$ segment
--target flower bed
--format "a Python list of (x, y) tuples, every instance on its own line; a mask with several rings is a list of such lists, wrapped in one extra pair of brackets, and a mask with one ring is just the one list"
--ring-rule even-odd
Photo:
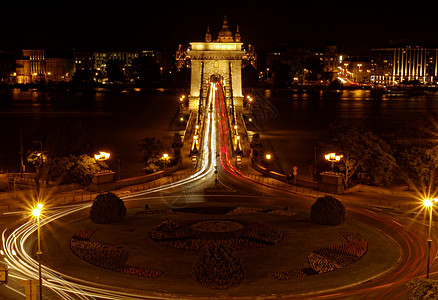
[[(205, 249), (219, 243), (223, 246), (227, 246), (236, 251), (251, 250), (276, 244), (281, 241), (283, 234), (279, 229), (269, 224), (263, 222), (240, 220), (200, 220), (182, 221), (166, 220), (155, 227), (150, 233), (150, 237), (155, 241), (163, 245), (180, 249), (191, 250), (200, 250)], [(205, 235), (200, 235), (198, 231), (194, 230), (193, 226), (197, 224), (207, 224), (211, 226), (216, 225), (219, 227), (208, 229), (212, 232), (224, 229), (223, 225), (239, 225), (239, 230), (233, 231), (232, 234), (216, 234), (212, 236), (208, 235), (208, 239)]]
[(286, 280), (303, 277), (311, 275), (326, 273), (344, 267), (353, 263), (362, 257), (366, 253), (368, 246), (367, 242), (359, 233), (345, 232), (339, 233), (348, 241), (344, 243), (332, 245), (313, 251), (307, 256), (310, 267), (313, 272), (305, 272), (304, 269), (298, 269), (290, 271), (278, 272), (271, 273), (273, 276), (279, 280)]
[(275, 215), (288, 216), (288, 217), (296, 215), (296, 213), (292, 211), (288, 206), (284, 209), (266, 209), (262, 208), (246, 207), (237, 207), (235, 208), (226, 214), (229, 215), (239, 215), (260, 214), (270, 214)]
[(95, 231), (87, 229), (83, 229), (76, 232), (72, 237), (70, 241), (70, 246), (73, 253), (78, 257), (89, 263), (102, 268), (130, 275), (148, 278), (157, 278), (163, 273), (162, 271), (150, 270), (140, 267), (126, 265), (127, 255), (127, 251), (120, 247), (96, 242), (89, 241), (92, 235)]

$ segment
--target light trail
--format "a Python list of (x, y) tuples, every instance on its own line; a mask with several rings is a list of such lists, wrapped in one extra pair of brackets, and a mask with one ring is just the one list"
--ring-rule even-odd
[[(134, 292), (120, 291), (111, 286), (107, 286), (90, 282), (74, 277), (67, 275), (43, 265), (42, 270), (43, 285), (55, 292), (57, 296), (61, 299), (71, 300), (76, 299), (93, 299), (98, 298), (118, 300), (129, 299), (168, 299), (168, 296), (162, 296), (151, 294), (147, 295)], [(216, 118), (214, 113), (215, 109), (215, 105), (214, 100), (216, 88), (211, 82), (204, 120), (201, 157), (201, 166), (195, 173), (187, 178), (143, 191), (141, 191), (121, 196), (124, 201), (136, 201), (139, 199), (147, 199), (155, 197), (147, 197), (147, 195), (168, 190), (199, 181), (212, 175), (214, 170), (213, 157), (213, 153), (217, 153), (216, 133), (215, 126)], [(31, 220), (17, 228), (7, 235), (8, 228), (2, 232), (2, 246), (4, 253), (5, 261), (9, 267), (9, 276), (18, 280), (34, 279), (38, 279), (38, 262), (28, 254), (30, 246), (28, 239), (37, 229), (36, 224)], [(53, 208), (41, 220), (41, 227), (56, 220), (90, 207), (91, 203), (82, 204)]]

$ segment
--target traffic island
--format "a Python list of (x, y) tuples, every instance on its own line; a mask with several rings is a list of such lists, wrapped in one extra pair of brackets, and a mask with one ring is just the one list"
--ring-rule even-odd
[[(144, 208), (130, 209), (124, 221), (114, 224), (94, 224), (86, 216), (66, 225), (60, 222), (47, 225), (52, 235), (45, 235), (45, 264), (65, 274), (86, 280), (92, 283), (103, 284), (125, 290), (134, 290), (147, 295), (165, 295), (176, 298), (189, 297), (215, 297), (219, 296), (234, 297), (261, 297), (269, 295), (295, 295), (340, 288), (357, 284), (390, 270), (398, 261), (401, 253), (396, 242), (380, 231), (351, 220), (337, 226), (325, 226), (311, 223), (308, 211), (283, 207), (208, 205), (192, 205), (186, 210), (157, 209), (157, 213), (145, 213)], [(162, 272), (159, 276), (139, 276), (96, 266), (75, 255), (71, 248), (71, 241), (84, 228), (94, 233), (84, 238), (91, 242), (122, 249), (128, 255), (122, 265)], [(211, 249), (208, 244), (217, 246), (219, 242), (238, 246), (231, 247), (234, 276), (235, 280), (220, 287), (203, 283), (196, 278), (195, 271), (199, 275), (202, 249)], [(352, 256), (347, 260), (345, 255), (338, 255), (352, 250), (344, 244), (360, 235), (366, 242), (367, 247), (363, 255)], [(246, 245), (258, 241), (263, 247), (242, 247), (240, 243), (230, 242), (243, 237), (246, 231)], [(283, 272), (295, 273), (299, 269), (308, 276), (290, 276), (284, 273), (281, 280), (273, 275)], [(193, 247), (175, 247), (179, 237), (179, 243), (197, 245)], [(341, 268), (318, 268), (322, 261), (327, 266), (341, 266)], [(203, 244), (196, 244), (193, 240), (200, 240)], [(157, 242), (157, 235), (161, 235), (161, 240)], [(240, 271), (239, 263), (242, 267), (243, 278)], [(341, 258), (350, 263), (341, 263)], [(159, 228), (163, 229), (161, 233), (156, 233)], [(210, 278), (206, 282), (216, 282)]]

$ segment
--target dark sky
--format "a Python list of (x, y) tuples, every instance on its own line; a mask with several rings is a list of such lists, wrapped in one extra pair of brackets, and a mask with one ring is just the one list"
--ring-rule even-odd
[(285, 43), (295, 40), (302, 40), (311, 46), (322, 46), (329, 39), (335, 41), (343, 51), (365, 52), (372, 48), (386, 46), (389, 40), (407, 37), (431, 43), (438, 42), (438, 29), (433, 2), (417, 1), (420, 6), (416, 7), (414, 2), (409, 3), (381, 1), (310, 1), (233, 1), (176, 1), (160, 0), (152, 2), (147, 0), (103, 1), (59, 1), (37, 0), (11, 1), (1, 2), (0, 35), (0, 48), (15, 47), (61, 48), (70, 47), (98, 47), (136, 48), (159, 47), (176, 48), (179, 43), (187, 43), (191, 41), (202, 41), (208, 24), (214, 39), (222, 24), (223, 16), (226, 14), (232, 31), (239, 25), (243, 43), (251, 42), (260, 50), (265, 50), (278, 43)]

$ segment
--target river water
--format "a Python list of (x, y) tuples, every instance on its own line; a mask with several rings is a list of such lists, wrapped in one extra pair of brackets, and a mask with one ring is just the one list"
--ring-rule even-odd
[(359, 90), (336, 92), (326, 92), (301, 93), (290, 91), (277, 92), (270, 90), (264, 90), (257, 94), (256, 98), (262, 103), (266, 103), (258, 114), (262, 116), (261, 125), (261, 138), (268, 140), (268, 145), (271, 145), (278, 161), (280, 162), (284, 172), (292, 172), (293, 166), (298, 166), (298, 175), (309, 175), (309, 161), (313, 161), (316, 154), (318, 160), (324, 156), (315, 147), (320, 136), (326, 132), (330, 124), (342, 124), (362, 126), (367, 128), (383, 138), (390, 136), (403, 124), (412, 120), (438, 115), (438, 93), (432, 93), (417, 95), (402, 94), (386, 95), (378, 97), (373, 97), (368, 90)]
[[(173, 132), (169, 131), (169, 124), (178, 109), (180, 93), (173, 90), (156, 91), (100, 92), (51, 92), (23, 91), (15, 90), (0, 90), (0, 170), (19, 172), (20, 156), (20, 132), (21, 130), (24, 150), (38, 149), (39, 144), (32, 141), (43, 141), (44, 149), (45, 133), (52, 127), (67, 119), (73, 122), (80, 122), (89, 135), (93, 137), (93, 149), (103, 149), (112, 153), (113, 159), (110, 163), (115, 170), (120, 159), (122, 177), (141, 175), (140, 153), (138, 147), (139, 140), (147, 136), (155, 136), (163, 140), (170, 151), (170, 145)], [(348, 91), (337, 93), (302, 93), (290, 91), (276, 91), (267, 89), (256, 92), (254, 108), (260, 122), (259, 129), (262, 138), (271, 146), (276, 158), (285, 172), (290, 172), (293, 166), (298, 166), (298, 173), (304, 175), (308, 174), (308, 161), (313, 159), (318, 138), (333, 123), (353, 124), (367, 127), (377, 134), (383, 136), (391, 135), (401, 124), (414, 119), (438, 114), (438, 94), (416, 95), (393, 95), (374, 98), (366, 90)]]
[(171, 151), (170, 145), (173, 132), (169, 132), (169, 121), (174, 117), (178, 107), (180, 95), (175, 91), (137, 91), (131, 90), (125, 93), (112, 91), (100, 92), (69, 92), (65, 91), (53, 92), (22, 91), (16, 90), (1, 90), (0, 98), (0, 170), (7, 170), (11, 172), (18, 172), (20, 164), (20, 132), (21, 130), (24, 152), (34, 149), (38, 150), (40, 145), (32, 141), (42, 141), (45, 150), (46, 133), (67, 120), (69, 124), (79, 124), (83, 134), (89, 136), (91, 140), (91, 150), (104, 150), (110, 152), (112, 157), (108, 162), (113, 169), (117, 171), (120, 159), (122, 177), (142, 175), (141, 155), (138, 149), (138, 145), (141, 139), (147, 136), (160, 138)]

